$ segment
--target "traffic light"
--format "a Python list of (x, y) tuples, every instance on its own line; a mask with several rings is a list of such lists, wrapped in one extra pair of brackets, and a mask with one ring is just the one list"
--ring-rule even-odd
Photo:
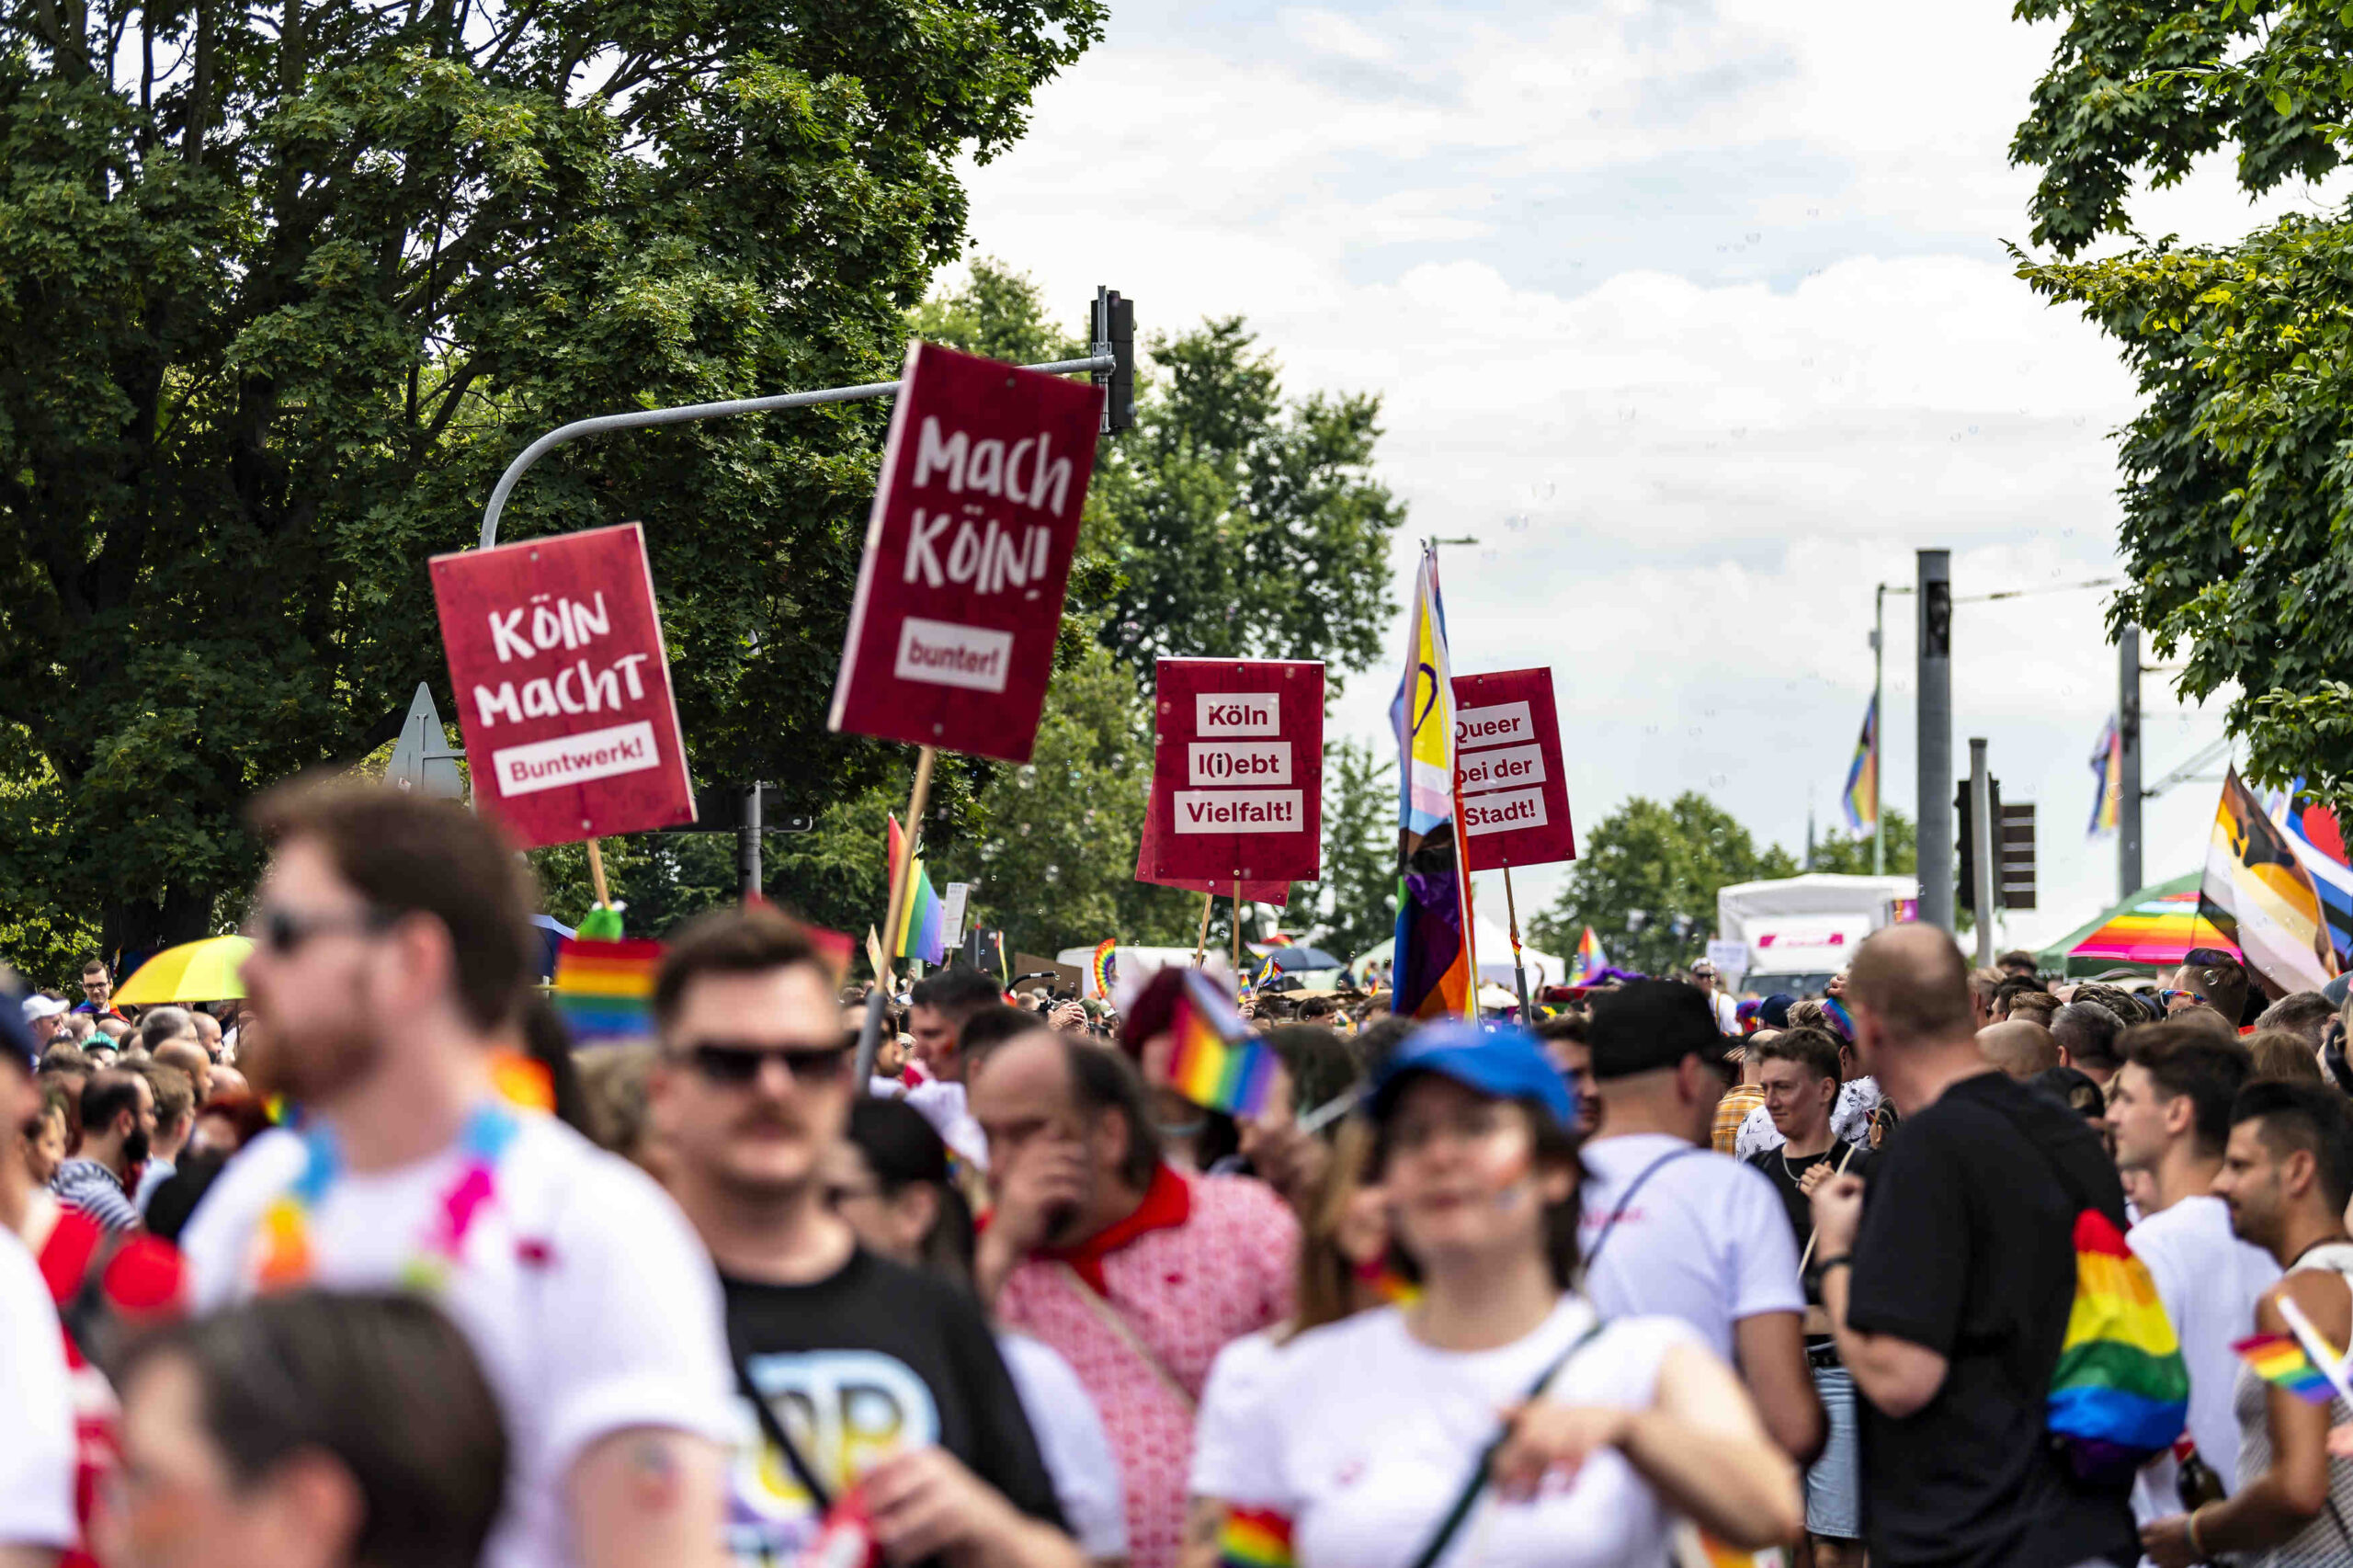
[[(1969, 780), (1963, 779), (1957, 785), (1955, 804), (1959, 825), (1955, 839), (1955, 862), (1959, 883), (1956, 899), (1956, 909), (1976, 913), (1974, 857), (1976, 852), (1973, 815), (1971, 806)], [(1994, 824), (1996, 845), (2001, 844), (2004, 815), (1998, 778), (1989, 778), (1989, 815)], [(1995, 882), (1997, 902), (2003, 884), (2001, 853), (1997, 847)]]
[(1135, 370), (1133, 302), (1114, 290), (1100, 286), (1090, 306), (1090, 357), (1112, 356), (1116, 362), (1111, 369), (1092, 372), (1094, 383), (1108, 387), (1100, 429), (1105, 434), (1126, 430), (1134, 425)]

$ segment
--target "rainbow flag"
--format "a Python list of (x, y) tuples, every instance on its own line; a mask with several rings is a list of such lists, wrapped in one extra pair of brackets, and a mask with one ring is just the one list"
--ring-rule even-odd
[(1217, 1540), (1220, 1568), (1289, 1568), (1294, 1560), (1290, 1518), (1267, 1510), (1228, 1507)]
[(2188, 1379), (2177, 1340), (2145, 1264), (2131, 1253), (2118, 1227), (2096, 1208), (2079, 1210), (2073, 1228), (2076, 1265), (2075, 1293), (2062, 1350), (2052, 1371), (2046, 1404), (2046, 1427), (2062, 1444), (2079, 1480), (2125, 1476), (2174, 1442), (2186, 1424)]
[(1454, 695), (1435, 549), (1425, 547), (1408, 619), (1404, 672), (1390, 713), (1400, 750), (1400, 887), (1392, 948), (1392, 1008), (1395, 1014), (1423, 1018), (1449, 1016), (1475, 1017), (1475, 960), (1467, 862), (1459, 844)]
[(1273, 1051), (1251, 1035), (1248, 1027), (1203, 972), (1188, 971), (1168, 1025), (1175, 1040), (1165, 1083), (1193, 1103), (1239, 1117), (1262, 1114), (1269, 1095), (1277, 1065)]
[(2097, 783), (2086, 832), (2089, 839), (2109, 835), (2118, 831), (2121, 792), (2123, 742), (2117, 717), (2110, 715), (2088, 763)]
[(2287, 1335), (2256, 1335), (2233, 1343), (2232, 1349), (2262, 1379), (2310, 1403), (2326, 1404), (2334, 1395), (2334, 1387), (2323, 1370), (2316, 1366), (2295, 1339)]
[(657, 941), (640, 939), (603, 941), (576, 937), (563, 938), (559, 945), (551, 999), (570, 1031), (575, 1048), (653, 1036), (651, 1001), (664, 945)]
[(1608, 960), (1593, 929), (1589, 926), (1585, 927), (1576, 950), (1570, 960), (1566, 983), (1573, 985), (1589, 983), (1608, 967)]
[[(905, 905), (890, 949), (892, 957), (916, 959), (935, 966), (944, 961), (944, 908), (926, 872), (923, 859), (917, 855), (909, 869), (909, 881)], [(904, 852), (904, 835), (893, 814), (889, 819), (888, 838), (890, 863), (894, 872)]]
[(1099, 998), (1108, 1002), (1110, 998), (1117, 977), (1116, 952), (1116, 938), (1106, 937), (1095, 949), (1090, 963), (1091, 973), (1096, 991)]
[(1876, 827), (1878, 805), (1876, 797), (1879, 762), (1879, 734), (1878, 697), (1875, 693), (1869, 705), (1841, 801), (1849, 829), (1857, 831)]

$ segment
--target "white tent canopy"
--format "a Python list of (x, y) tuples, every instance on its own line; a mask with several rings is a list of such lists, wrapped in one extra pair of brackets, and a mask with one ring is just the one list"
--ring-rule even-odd
[[(1505, 929), (1482, 917), (1474, 917), (1473, 928), (1480, 981), (1510, 988), (1516, 984), (1510, 940)], [(1563, 983), (1567, 972), (1566, 960), (1522, 943), (1522, 957), (1531, 994), (1541, 985)], [(1359, 975), (1372, 966), (1388, 964), (1393, 950), (1393, 941), (1385, 939), (1358, 956), (1348, 966), (1350, 973)]]

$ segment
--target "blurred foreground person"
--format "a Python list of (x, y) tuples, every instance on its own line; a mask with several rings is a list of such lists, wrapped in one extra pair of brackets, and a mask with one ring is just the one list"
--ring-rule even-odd
[(2080, 1484), (2047, 1437), (2045, 1400), (2067, 1331), (2076, 1289), (2075, 1224), (2079, 1212), (2093, 1208), (2120, 1233), (2126, 1221), (2120, 1184), (2096, 1132), (2073, 1108), (2006, 1075), (1979, 1050), (1967, 970), (1950, 936), (1929, 925), (1898, 925), (1868, 937), (1850, 970), (1847, 994), (1860, 1058), (1904, 1118), (1880, 1152), (1868, 1187), (1852, 1174), (1825, 1180), (1813, 1190), (1814, 1269), (1842, 1362), (1859, 1390), (1866, 1539), (1873, 1568), (2070, 1568), (2094, 1561), (2130, 1565), (2139, 1552), (2127, 1500), (2130, 1483)]
[(256, 944), (242, 971), (249, 1003), (267, 1025), (246, 1060), (257, 1093), (283, 1092), (305, 1112), (302, 1129), (262, 1133), (221, 1173), (183, 1234), (194, 1301), (201, 1310), (307, 1282), (335, 1290), (421, 1289), (466, 1332), (501, 1403), (511, 1454), (506, 1504), (486, 1560), (497, 1568), (699, 1564), (718, 1562), (722, 1443), (732, 1431), (720, 1295), (699, 1246), (676, 1210), (646, 1176), (548, 1116), (510, 1108), (493, 1087), (490, 1053), (516, 1018), (533, 968), (528, 874), (491, 824), (456, 806), (387, 788), (337, 784), (278, 790), (260, 801), (256, 819), (275, 852), (249, 916)]
[[(19, 1162), (0, 1171), (0, 1199), (15, 1212), (0, 1213), (0, 1412), (6, 1415), (7, 1437), (0, 1445), (0, 1568), (48, 1568), (82, 1538), (75, 1510), (76, 1435), (63, 1335), (42, 1275), (16, 1233), (31, 1177)], [(42, 1101), (34, 1080), (30, 1038), (12, 1019), (0, 1019), (0, 1128), (17, 1128), (37, 1112)]]
[(1450, 1023), (1427, 1026), (1406, 1042), (1378, 1078), (1370, 1108), (1377, 1131), (1375, 1170), (1392, 1205), (1396, 1239), (1423, 1287), (1414, 1305), (1369, 1311), (1302, 1335), (1280, 1352), (1263, 1397), (1252, 1462), (1231, 1465), (1232, 1503), (1228, 1555), (1242, 1556), (1253, 1540), (1285, 1540), (1302, 1568), (1394, 1568), (1438, 1560), (1502, 1568), (1664, 1562), (1677, 1515), (1742, 1548), (1782, 1542), (1802, 1528), (1796, 1469), (1768, 1436), (1738, 1380), (1688, 1324), (1662, 1316), (1602, 1317), (1576, 1290), (1579, 1172), (1572, 1102), (1559, 1075), (1529, 1035)]
[(108, 1568), (469, 1568), (480, 1560), (499, 1505), (508, 1450), (497, 1404), (463, 1335), (430, 1304), (412, 1295), (336, 1295), (301, 1290), (257, 1301), (137, 1341), (123, 1362), (123, 1458), (103, 1512), (102, 1548)]
[[(2291, 1303), (2330, 1346), (2344, 1346), (2353, 1331), (2353, 1248), (2342, 1219), (2353, 1188), (2353, 1124), (2341, 1094), (2313, 1084), (2257, 1080), (2245, 1085), (2233, 1105), (2228, 1142), (2212, 1190), (2228, 1205), (2233, 1227), (2242, 1239), (2267, 1250), (2285, 1274), (2257, 1302), (2252, 1331), (2295, 1340), (2283, 1303)], [(2143, 1530), (2143, 1546), (2160, 1568), (2177, 1568), (2222, 1557), (2267, 1568), (2330, 1568), (2353, 1561), (2353, 1460), (2327, 1452), (2328, 1428), (2353, 1417), (2341, 1395), (2316, 1405), (2239, 1366), (2234, 1397), (2241, 1431), (2237, 1489), (2232, 1496), (2150, 1524)]]
[(661, 1054), (650, 1080), (654, 1116), (667, 1152), (669, 1184), (719, 1269), (741, 1403), (729, 1483), (726, 1542), (739, 1563), (831, 1562), (833, 1528), (869, 1534), (899, 1564), (943, 1559), (954, 1568), (1077, 1568), (1081, 1555), (1068, 1537), (1017, 1395), (976, 1302), (959, 1288), (858, 1245), (858, 1233), (827, 1201), (827, 1167), (862, 1085), (853, 1085), (853, 1044), (842, 1028), (833, 974), (801, 927), (770, 907), (715, 911), (678, 933), (664, 956), (653, 1001)]

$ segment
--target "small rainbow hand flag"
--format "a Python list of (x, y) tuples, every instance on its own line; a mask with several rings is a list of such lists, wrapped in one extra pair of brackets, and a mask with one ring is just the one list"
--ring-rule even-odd
[(1271, 1090), (1277, 1062), (1271, 1051), (1252, 1036), (1248, 1027), (1205, 973), (1188, 971), (1169, 1023), (1175, 1040), (1165, 1083), (1193, 1103), (1237, 1116), (1255, 1116), (1263, 1113)]
[[(934, 966), (944, 961), (944, 907), (926, 873), (922, 857), (916, 854), (909, 868), (909, 881), (900, 921), (892, 941), (892, 956), (916, 959)], [(893, 814), (890, 817), (887, 836), (890, 865), (894, 870), (906, 852), (904, 834)]]
[(2262, 1334), (2234, 1342), (2232, 1348), (2260, 1378), (2311, 1403), (2326, 1404), (2334, 1394), (2333, 1385), (2323, 1370), (2311, 1360), (2301, 1345), (2292, 1336)]
[(1219, 1568), (1289, 1568), (1293, 1562), (1291, 1520), (1269, 1510), (1229, 1507), (1218, 1534)]
[(663, 949), (661, 942), (644, 939), (600, 941), (571, 937), (560, 942), (551, 998), (570, 1030), (575, 1048), (652, 1036), (651, 1001)]
[(1107, 1003), (1110, 1000), (1116, 978), (1116, 938), (1107, 937), (1095, 949), (1091, 961), (1093, 981), (1098, 996)]

